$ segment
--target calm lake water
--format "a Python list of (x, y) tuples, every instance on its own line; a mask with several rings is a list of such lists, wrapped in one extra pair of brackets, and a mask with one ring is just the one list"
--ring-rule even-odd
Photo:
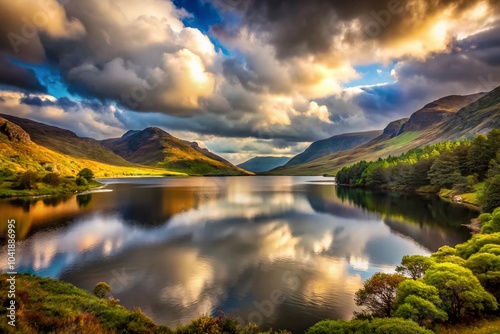
[[(349, 319), (357, 308), (353, 301), (354, 293), (362, 286), (362, 282), (376, 272), (392, 272), (405, 254), (428, 254), (443, 245), (454, 245), (470, 238), (469, 230), (461, 226), (478, 214), (464, 207), (443, 201), (436, 197), (366, 191), (335, 186), (332, 179), (320, 177), (232, 177), (228, 178), (176, 178), (108, 179), (104, 191), (84, 195), (28, 200), (0, 200), (1, 233), (8, 219), (17, 219), (18, 229), (18, 270), (64, 280), (91, 291), (97, 282), (106, 281), (112, 286), (114, 297), (128, 308), (139, 307), (158, 323), (173, 327), (186, 323), (202, 314), (217, 314), (221, 311), (260, 324), (264, 328), (284, 328), (299, 334), (316, 322), (325, 318)], [(0, 250), (5, 255), (5, 238)], [(6, 264), (1, 262), (0, 269), (6, 271)]]

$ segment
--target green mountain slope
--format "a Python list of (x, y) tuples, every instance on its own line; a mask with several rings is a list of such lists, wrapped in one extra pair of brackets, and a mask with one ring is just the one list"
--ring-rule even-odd
[(50, 171), (56, 172), (64, 176), (75, 176), (81, 169), (86, 168), (92, 169), (97, 177), (112, 176), (137, 175), (148, 175), (179, 174), (177, 173), (170, 173), (164, 170), (135, 165), (128, 163), (131, 166), (117, 166), (104, 163), (89, 159), (66, 155), (38, 144), (31, 140), (30, 135), (19, 126), (4, 118), (0, 117), (0, 170), (8, 169), (13, 172), (23, 172), (29, 170), (41, 173), (46, 173)]
[(9, 115), (0, 114), (0, 117), (10, 121), (19, 126), (28, 133), (32, 141), (39, 145), (43, 146), (54, 151), (65, 155), (92, 160), (108, 164), (120, 166), (134, 166), (134, 164), (124, 159), (110, 150), (101, 145), (97, 140), (90, 138), (83, 138), (70, 131), (30, 120)]
[(238, 167), (242, 168), (249, 171), (256, 173), (266, 172), (278, 167), (285, 165), (291, 158), (285, 157), (277, 157), (269, 156), (267, 157), (255, 157), (243, 163), (238, 165)]
[(452, 140), (466, 137), (470, 138), (480, 133), (483, 134), (487, 134), (491, 129), (500, 128), (500, 86), (474, 102), (458, 111), (452, 119), (444, 124), (441, 130), (442, 134), (439, 136), (444, 140)]
[(342, 134), (323, 140), (317, 141), (312, 144), (302, 153), (291, 159), (286, 165), (286, 167), (294, 166), (314, 160), (333, 153), (350, 149), (366, 143), (382, 134), (382, 130), (376, 130), (376, 131)]
[[(299, 175), (314, 175), (333, 174), (344, 166), (350, 165), (362, 160), (374, 160), (392, 155), (399, 155), (411, 149), (432, 143), (449, 140), (450, 133), (455, 132), (454, 128), (458, 127), (457, 123), (461, 124), (462, 133), (454, 138), (477, 134), (478, 128), (484, 123), (496, 125), (494, 120), (498, 115), (498, 109), (494, 108), (496, 99), (491, 96), (492, 92), (485, 95), (484, 93), (462, 96), (455, 95), (439, 99), (428, 104), (416, 112), (408, 119), (403, 119), (392, 122), (386, 127), (381, 135), (367, 143), (352, 149), (334, 153), (308, 162), (293, 166), (278, 168), (272, 171), (271, 174)], [(477, 99), (485, 101), (474, 107), (470, 107), (475, 105)], [(472, 127), (463, 119), (470, 120), (470, 124), (480, 124)], [(486, 108), (482, 111), (478, 110), (479, 107)], [(497, 92), (492, 95), (497, 96)]]
[(240, 175), (249, 174), (248, 172), (231, 164), (223, 159), (210, 152), (205, 151), (192, 143), (179, 139), (156, 127), (151, 127), (141, 131), (132, 130), (124, 134), (121, 138), (109, 139), (101, 141), (101, 144), (127, 160), (134, 163), (183, 172), (193, 175)]

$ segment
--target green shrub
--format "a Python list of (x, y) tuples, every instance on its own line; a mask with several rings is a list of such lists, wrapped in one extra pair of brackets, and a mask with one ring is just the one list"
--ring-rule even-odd
[(76, 180), (76, 184), (79, 186), (84, 186), (88, 185), (88, 183), (86, 179), (82, 177), (78, 177)]
[(32, 189), (36, 188), (36, 181), (37, 183), (39, 177), (37, 173), (32, 171), (27, 171), (21, 175), (18, 180), (18, 184), (20, 189), (32, 190)]
[(465, 321), (469, 320), (486, 311), (495, 311), (498, 307), (496, 299), (482, 287), (478, 279), (474, 276), (472, 271), (461, 266), (451, 263), (441, 263), (433, 265), (430, 269), (426, 271), (423, 282), (438, 289), (440, 298), (442, 301), (442, 309), (446, 311), (449, 317), (451, 322)]
[(81, 177), (85, 179), (89, 182), (93, 180), (94, 176), (94, 175), (93, 171), (88, 168), (83, 168), (77, 175), (77, 177)]
[(55, 187), (59, 186), (62, 180), (62, 179), (58, 173), (48, 173), (42, 178), (42, 182), (43, 182), (54, 187)]
[(412, 321), (399, 318), (383, 318), (381, 319), (374, 319), (373, 321), (361, 320), (344, 321), (342, 320), (327, 320), (321, 321), (314, 325), (306, 331), (306, 334), (431, 334), (434, 333), (421, 327), (416, 323)]
[(0, 171), (0, 177), (7, 178), (12, 177), (14, 175), (14, 171), (13, 173), (10, 169), (3, 169), (1, 170)]
[(95, 287), (93, 291), (94, 295), (98, 297), (99, 298), (105, 298), (106, 294), (110, 292), (111, 290), (111, 288), (108, 284), (104, 282), (99, 282)]

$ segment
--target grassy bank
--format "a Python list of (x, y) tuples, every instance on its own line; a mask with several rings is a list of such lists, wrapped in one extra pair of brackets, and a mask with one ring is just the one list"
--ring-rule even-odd
[(78, 186), (73, 179), (66, 179), (65, 182), (57, 186), (52, 186), (38, 181), (33, 189), (18, 189), (16, 181), (8, 180), (0, 180), (0, 198), (7, 198), (22, 197), (37, 196), (60, 195), (79, 193), (102, 187), (104, 185), (96, 181), (92, 181), (84, 186)]
[[(235, 320), (221, 314), (217, 317), (203, 316), (187, 325), (172, 329), (156, 324), (139, 309), (129, 310), (120, 305), (118, 300), (111, 298), (100, 298), (89, 292), (78, 288), (69, 283), (30, 275), (17, 275), (16, 280), (16, 328), (6, 324), (7, 314), (6, 306), (0, 309), (0, 333), (65, 333), (90, 333), (94, 334), (115, 333), (145, 334), (152, 333), (185, 334), (233, 333), (250, 334), (287, 334), (287, 331), (270, 331), (263, 333), (254, 325), (241, 325)], [(8, 291), (7, 275), (0, 275), (0, 291)], [(1, 293), (0, 300), (1, 305), (8, 305), (7, 293)]]

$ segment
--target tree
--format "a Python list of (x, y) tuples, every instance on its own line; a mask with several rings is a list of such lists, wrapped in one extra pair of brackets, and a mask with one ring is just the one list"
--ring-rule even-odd
[(484, 205), (483, 207), (484, 211), (489, 212), (493, 211), (496, 208), (500, 206), (500, 175), (497, 175), (492, 178), (487, 180), (486, 185), (484, 191)]
[(491, 154), (491, 149), (487, 138), (483, 135), (477, 135), (472, 141), (468, 154), (469, 170), (473, 173), (477, 173), (480, 181), (484, 180), (487, 172), (490, 160), (494, 157)]
[(493, 311), (497, 309), (497, 303), (495, 297), (484, 290), (479, 281), (473, 274), (471, 270), (452, 263), (443, 263), (433, 265), (424, 275), (423, 282), (437, 288), (442, 302), (442, 309), (446, 311), (449, 317), (452, 322), (457, 322), (466, 318), (476, 316), (484, 311)]
[(470, 239), (466, 242), (458, 245), (455, 247), (458, 255), (464, 259), (468, 259), (472, 255), (480, 251), (483, 246), (491, 244), (496, 245), (500, 245), (500, 233), (493, 233), (489, 234), (476, 234)]
[(471, 269), (474, 274), (479, 280), (484, 288), (489, 292), (494, 295), (497, 300), (500, 299), (500, 255), (483, 252), (481, 253), (477, 253), (473, 255), (468, 259), (466, 264), (467, 268)]
[(19, 185), (20, 188), (30, 190), (36, 187), (36, 183), (38, 179), (38, 174), (35, 172), (31, 171), (27, 171), (21, 175), (18, 181)]
[(482, 225), (482, 227), (481, 232), (484, 233), (489, 234), (493, 233), (500, 232), (500, 208), (498, 208), (494, 210), (492, 214), (482, 214), (479, 219)]
[(43, 177), (42, 182), (43, 182), (54, 187), (58, 187), (61, 182), (61, 177), (56, 173), (48, 173)]
[(81, 177), (77, 177), (76, 181), (75, 181), (78, 187), (79, 186), (86, 186), (88, 183), (86, 179), (80, 176)]
[(451, 153), (444, 153), (439, 157), (437, 158), (431, 167), (428, 174), (431, 184), (439, 186), (439, 187), (451, 189), (454, 184), (461, 183), (465, 183), (464, 178), (461, 174), (459, 168), (458, 160), (456, 156)]
[(83, 168), (77, 175), (77, 177), (81, 177), (85, 179), (89, 182), (92, 181), (95, 176), (94, 175), (93, 171), (88, 168)]
[(412, 320), (416, 322), (421, 326), (429, 326), (436, 321), (445, 321), (448, 317), (445, 311), (439, 309), (436, 305), (429, 301), (414, 295), (412, 295), (407, 297), (404, 301), (404, 303), (399, 306), (394, 314), (395, 317)]
[(447, 320), (447, 314), (440, 307), (442, 302), (439, 296), (439, 292), (436, 287), (426, 284), (419, 280), (406, 280), (400, 284), (397, 290), (395, 306), (396, 308), (395, 316), (413, 320), (417, 322), (421, 325), (430, 324), (437, 320)]
[(397, 288), (400, 283), (405, 280), (405, 277), (399, 274), (377, 273), (363, 283), (363, 288), (357, 291), (355, 295), (355, 301), (357, 306), (365, 306), (374, 315), (380, 317), (390, 317), (393, 309)]
[(99, 282), (95, 287), (93, 291), (94, 295), (95, 295), (99, 298), (105, 298), (106, 294), (110, 292), (111, 290), (111, 288), (107, 283), (103, 282)]
[(401, 266), (396, 267), (396, 271), (401, 274), (411, 278), (415, 280), (421, 278), (424, 274), (427, 269), (434, 263), (429, 257), (425, 256), (417, 255), (411, 256), (403, 256)]
[(489, 132), (487, 136), (490, 156), (494, 157), (500, 150), (500, 129), (494, 129)]

